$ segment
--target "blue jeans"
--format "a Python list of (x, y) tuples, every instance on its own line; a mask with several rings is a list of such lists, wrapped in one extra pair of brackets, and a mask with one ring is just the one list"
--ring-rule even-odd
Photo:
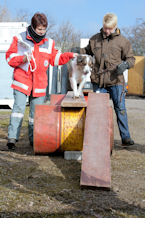
[(116, 85), (104, 88), (98, 88), (100, 87), (96, 84), (93, 84), (93, 88), (94, 92), (101, 93), (109, 93), (110, 96), (113, 102), (115, 112), (117, 117), (117, 121), (120, 134), (122, 140), (128, 138), (130, 138), (130, 136), (128, 124), (127, 114), (125, 104), (125, 94), (123, 91), (123, 86), (121, 85)]
[[(21, 128), (25, 110), (27, 97), (25, 94), (16, 90), (14, 90), (14, 104), (12, 112), (10, 117), (10, 121), (8, 129), (8, 138), (12, 138), (18, 140), (19, 138)], [(43, 104), (45, 99), (45, 97), (34, 97), (30, 96), (30, 105), (29, 120), (28, 124), (29, 140), (31, 142), (33, 142), (33, 133), (34, 117), (35, 105), (38, 104)]]

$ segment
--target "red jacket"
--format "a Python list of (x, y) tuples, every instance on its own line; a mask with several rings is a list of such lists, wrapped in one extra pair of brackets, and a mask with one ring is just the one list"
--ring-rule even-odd
[[(6, 59), (9, 65), (14, 68), (13, 81), (11, 87), (27, 95), (30, 95), (32, 90), (32, 96), (35, 97), (45, 96), (46, 92), (47, 82), (47, 76), (46, 72), (50, 63), (53, 66), (62, 65), (68, 62), (73, 57), (73, 53), (67, 52), (63, 54), (59, 53), (55, 48), (55, 44), (54, 40), (45, 38), (37, 44), (29, 35), (27, 31), (21, 33), (17, 36), (13, 37), (13, 40), (6, 54)], [(35, 61), (32, 58), (30, 62), (33, 69), (35, 69), (34, 72), (32, 72), (28, 63), (23, 64), (24, 52), (26, 49), (20, 41), (29, 46), (33, 54)], [(35, 68), (36, 65), (36, 69)]]

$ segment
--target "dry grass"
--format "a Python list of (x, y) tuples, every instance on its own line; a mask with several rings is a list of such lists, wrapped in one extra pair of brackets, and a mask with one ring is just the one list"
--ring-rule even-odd
[(0, 135), (0, 194), (0, 217), (11, 217), (16, 218), (20, 217), (33, 218), (35, 217), (56, 218), (136, 218), (145, 217), (145, 182), (144, 178), (145, 166), (144, 144), (139, 141), (132, 148), (132, 150), (127, 150), (121, 147), (120, 144), (119, 138), (115, 140), (115, 145), (111, 159), (112, 179), (112, 186), (110, 191), (106, 191), (102, 189), (92, 189), (88, 188), (82, 189), (80, 187), (81, 161), (68, 161), (63, 159), (63, 154), (46, 156), (35, 156), (31, 147), (29, 146), (27, 133), (28, 113), (28, 107), (24, 118), (20, 141), (17, 145), (17, 149), (13, 152), (8, 151), (6, 147), (7, 129), (10, 112), (0, 112), (0, 120), (1, 124)]

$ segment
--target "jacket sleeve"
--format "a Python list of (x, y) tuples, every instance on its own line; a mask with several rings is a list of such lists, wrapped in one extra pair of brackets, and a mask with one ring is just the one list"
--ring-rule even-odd
[(130, 40), (125, 39), (125, 42), (124, 47), (122, 53), (122, 60), (127, 61), (129, 64), (129, 68), (132, 68), (134, 66), (135, 62), (135, 60), (131, 44), (129, 41)]
[(9, 48), (6, 53), (6, 59), (8, 63), (11, 67), (15, 67), (14, 68), (19, 66), (19, 65), (23, 64), (23, 60), (24, 56), (19, 55), (18, 52), (18, 47), (17, 45), (18, 41), (17, 37), (13, 37), (13, 40)]
[(61, 53), (56, 49), (55, 48), (55, 42), (53, 41), (52, 51), (50, 60), (50, 64), (53, 66), (63, 65), (67, 63), (69, 60), (73, 58), (73, 54), (75, 54), (71, 52)]

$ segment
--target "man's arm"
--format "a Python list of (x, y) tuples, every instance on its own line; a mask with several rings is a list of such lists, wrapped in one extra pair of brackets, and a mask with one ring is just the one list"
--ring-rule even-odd
[(126, 41), (124, 47), (122, 51), (122, 60), (123, 60), (117, 67), (116, 71), (118, 75), (124, 74), (122, 73), (127, 69), (129, 69), (133, 67), (135, 63), (135, 59), (133, 53), (132, 47), (129, 41), (128, 40), (124, 40)]
[(128, 69), (133, 67), (135, 63), (135, 60), (131, 44), (129, 41), (129, 40), (126, 39), (126, 40), (123, 51), (122, 52), (122, 60), (127, 62), (129, 64), (128, 68), (129, 67)]

